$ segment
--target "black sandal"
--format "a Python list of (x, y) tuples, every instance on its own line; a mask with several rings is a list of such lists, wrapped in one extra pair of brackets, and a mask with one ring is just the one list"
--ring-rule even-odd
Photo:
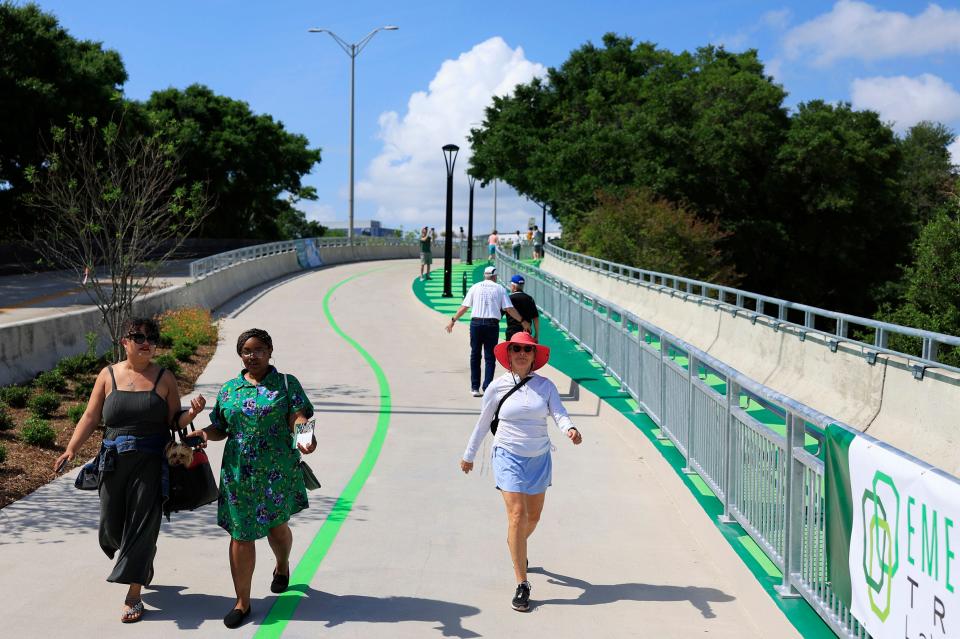
[(285, 575), (280, 575), (275, 570), (273, 573), (273, 579), (270, 588), (272, 593), (283, 593), (287, 588), (289, 584), (289, 573)]
[(144, 612), (144, 606), (143, 601), (139, 598), (135, 599), (127, 598), (124, 603), (128, 608), (121, 614), (121, 623), (136, 623), (142, 619)]

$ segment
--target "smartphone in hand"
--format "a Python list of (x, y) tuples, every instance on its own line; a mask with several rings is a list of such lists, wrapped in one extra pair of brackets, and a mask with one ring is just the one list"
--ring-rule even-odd
[(196, 435), (192, 435), (183, 438), (182, 441), (183, 444), (189, 447), (194, 447), (202, 445), (203, 441), (203, 437)]
[(58, 475), (66, 469), (69, 464), (69, 458), (64, 458), (61, 462), (56, 468), (55, 473)]

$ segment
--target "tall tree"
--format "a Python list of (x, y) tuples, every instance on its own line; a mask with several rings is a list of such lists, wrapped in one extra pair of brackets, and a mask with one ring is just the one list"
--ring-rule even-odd
[(495, 98), (481, 127), (471, 132), (473, 173), (485, 181), (500, 177), (531, 198), (552, 205), (565, 229), (575, 230), (586, 213), (596, 207), (598, 193), (641, 186), (678, 202), (687, 202), (703, 214), (719, 214), (722, 224), (733, 226), (740, 220), (759, 216), (766, 205), (759, 185), (764, 182), (787, 124), (783, 90), (766, 76), (754, 50), (736, 54), (708, 46), (691, 53), (674, 54), (649, 43), (634, 44), (632, 39), (606, 34), (601, 48), (590, 43), (573, 52), (560, 68), (550, 69), (546, 79), (519, 86), (511, 96)]
[(912, 126), (900, 141), (901, 152), (903, 157), (901, 182), (904, 190), (905, 201), (909, 209), (909, 216), (915, 227), (917, 232), (931, 220), (934, 213), (948, 203), (955, 180), (955, 171), (948, 148), (956, 138), (954, 132), (948, 127), (940, 123), (924, 121)]
[(178, 123), (177, 145), (184, 183), (207, 182), (215, 206), (201, 229), (201, 235), (209, 237), (237, 237), (277, 239), (283, 235), (281, 218), (289, 219), (299, 199), (316, 199), (315, 190), (303, 186), (302, 179), (321, 158), (321, 149), (311, 149), (305, 136), (288, 132), (282, 123), (267, 115), (253, 113), (245, 102), (218, 95), (203, 85), (192, 85), (184, 90), (171, 89), (155, 92), (143, 106), (150, 120), (160, 127), (173, 120)]
[(26, 167), (37, 165), (44, 155), (41, 136), (49, 131), (51, 126), (66, 126), (70, 114), (99, 117), (103, 121), (120, 106), (119, 91), (128, 77), (117, 51), (105, 50), (99, 42), (76, 39), (60, 26), (55, 16), (44, 12), (34, 3), (22, 5), (3, 1), (0, 5), (0, 230), (8, 231), (29, 224), (32, 219), (21, 200), (30, 188), (24, 174)]
[(780, 255), (780, 268), (775, 271), (750, 271), (765, 290), (811, 304), (858, 314), (870, 314), (874, 307), (872, 296), (877, 286), (897, 276), (897, 266), (906, 256), (910, 240), (909, 227), (899, 181), (902, 157), (894, 132), (874, 112), (853, 110), (848, 104), (833, 105), (817, 100), (800, 105), (791, 119), (786, 139), (779, 149), (776, 164), (775, 205), (769, 214), (783, 229), (782, 243), (771, 244), (768, 249)]

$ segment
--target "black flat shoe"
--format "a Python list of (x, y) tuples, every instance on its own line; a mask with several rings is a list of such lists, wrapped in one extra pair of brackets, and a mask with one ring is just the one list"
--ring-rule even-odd
[(274, 572), (272, 582), (270, 588), (271, 592), (279, 594), (285, 591), (289, 584), (289, 574), (285, 575), (281, 575)]
[(250, 615), (252, 611), (252, 605), (245, 611), (235, 608), (228, 613), (224, 618), (223, 621), (226, 627), (231, 628), (235, 628), (241, 625)]

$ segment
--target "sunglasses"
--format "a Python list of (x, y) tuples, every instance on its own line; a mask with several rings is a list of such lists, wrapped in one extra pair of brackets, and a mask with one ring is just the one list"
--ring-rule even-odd
[(519, 345), (511, 345), (510, 350), (515, 353), (521, 353), (519, 352), (529, 353), (535, 350), (534, 346), (527, 345), (523, 346)]
[(270, 352), (266, 349), (260, 348), (259, 349), (249, 350), (243, 350), (239, 355), (244, 359), (248, 359), (253, 357), (262, 358), (266, 357)]
[(126, 335), (126, 338), (133, 341), (136, 345), (141, 345), (146, 342), (151, 345), (156, 346), (159, 342), (159, 337), (151, 335), (149, 336), (140, 332), (135, 333), (130, 333)]

